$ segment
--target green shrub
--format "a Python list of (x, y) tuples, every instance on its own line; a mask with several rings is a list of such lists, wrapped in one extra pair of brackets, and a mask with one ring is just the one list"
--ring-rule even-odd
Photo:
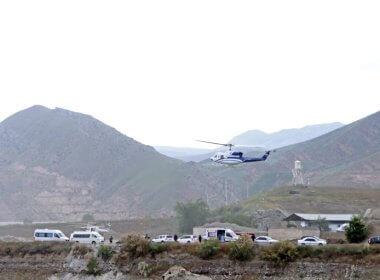
[(254, 256), (253, 246), (253, 242), (251, 238), (249, 236), (245, 235), (238, 240), (234, 242), (230, 245), (229, 254), (228, 254), (230, 259), (233, 260), (244, 261), (251, 260)]
[(200, 244), (197, 250), (197, 253), (199, 257), (203, 259), (207, 259), (212, 257), (216, 255), (220, 250), (220, 245), (218, 240), (206, 240)]
[(283, 241), (285, 242), (280, 242), (263, 249), (261, 253), (261, 259), (272, 262), (274, 265), (278, 266), (282, 266), (287, 264), (287, 263), (295, 261), (297, 259), (298, 255), (297, 247), (293, 244), (287, 241)]
[(129, 257), (134, 258), (142, 257), (147, 255), (150, 251), (150, 242), (143, 237), (137, 234), (131, 234), (122, 238), (122, 243), (121, 253), (127, 253)]
[(112, 248), (109, 246), (105, 245), (101, 245), (98, 250), (98, 252), (97, 256), (104, 260), (105, 261), (109, 260), (112, 256)]
[(323, 247), (301, 246), (297, 247), (297, 250), (299, 258), (307, 258), (332, 259), (344, 256), (353, 257), (362, 257), (366, 256), (370, 254), (375, 254), (378, 252), (366, 245), (329, 245)]
[(98, 262), (96, 258), (94, 257), (92, 257), (89, 261), (87, 265), (87, 273), (91, 275), (99, 275), (101, 272), (99, 268), (98, 267)]
[(363, 218), (359, 216), (354, 216), (351, 220), (348, 226), (345, 231), (346, 239), (351, 243), (359, 243), (366, 239), (369, 233), (369, 232), (368, 228), (364, 222)]
[(156, 255), (168, 250), (168, 244), (164, 243), (150, 243), (150, 246), (149, 251), (153, 258)]

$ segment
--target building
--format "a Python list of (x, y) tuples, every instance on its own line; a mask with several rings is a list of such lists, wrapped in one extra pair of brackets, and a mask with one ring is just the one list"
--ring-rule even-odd
[(317, 221), (323, 219), (324, 219), (328, 222), (328, 226), (331, 231), (335, 231), (343, 224), (350, 222), (354, 214), (312, 214), (298, 213), (294, 213), (283, 220), (286, 221), (291, 222), (295, 222), (304, 228), (309, 227), (315, 226)]

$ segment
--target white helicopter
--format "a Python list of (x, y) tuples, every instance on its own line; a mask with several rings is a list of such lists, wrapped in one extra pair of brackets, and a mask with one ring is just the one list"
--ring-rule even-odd
[[(222, 164), (231, 165), (238, 165), (238, 164), (254, 162), (260, 161), (264, 161), (267, 159), (271, 152), (275, 152), (275, 150), (271, 151), (266, 151), (264, 155), (261, 157), (245, 157), (243, 156), (243, 152), (237, 151), (232, 151), (232, 147), (236, 146), (237, 147), (248, 147), (250, 146), (236, 145), (230, 143), (228, 144), (217, 143), (213, 142), (198, 140), (196, 141), (200, 142), (229, 147), (229, 150), (224, 152), (218, 152), (213, 155), (210, 159), (214, 162)], [(253, 148), (255, 147), (250, 147)]]
[(109, 232), (110, 228), (111, 228), (111, 224), (109, 223), (107, 226), (109, 227), (107, 228), (100, 226), (92, 225), (88, 224), (85, 226), (84, 226), (80, 228), (86, 230), (84, 231), (97, 232)]

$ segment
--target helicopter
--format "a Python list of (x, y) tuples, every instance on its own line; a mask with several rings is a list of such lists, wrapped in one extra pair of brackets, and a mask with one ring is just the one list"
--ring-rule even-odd
[[(224, 152), (218, 152), (213, 155), (210, 159), (214, 162), (222, 164), (231, 165), (238, 165), (238, 164), (254, 162), (260, 161), (264, 161), (267, 159), (271, 152), (275, 152), (275, 150), (270, 150), (266, 151), (262, 157), (245, 157), (243, 156), (243, 152), (237, 151), (232, 151), (232, 147), (248, 147), (250, 146), (236, 145), (230, 143), (226, 144), (206, 141), (200, 140), (196, 140), (199, 142), (223, 146), (225, 146), (229, 148), (229, 150)], [(250, 147), (253, 148), (255, 147)]]
[(85, 230), (83, 231), (100, 232), (109, 232), (111, 228), (111, 224), (109, 223), (108, 222), (107, 228), (100, 226), (88, 224), (86, 226), (82, 226), (81, 229)]

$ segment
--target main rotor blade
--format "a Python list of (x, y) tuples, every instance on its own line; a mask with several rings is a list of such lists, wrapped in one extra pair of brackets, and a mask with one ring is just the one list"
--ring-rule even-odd
[(254, 148), (265, 148), (265, 146), (257, 146), (243, 145), (234, 145), (235, 147), (239, 147)]
[(196, 140), (196, 141), (205, 143), (218, 145), (225, 146), (230, 146), (230, 147), (235, 145), (231, 144), (227, 144), (212, 142), (200, 140)]

